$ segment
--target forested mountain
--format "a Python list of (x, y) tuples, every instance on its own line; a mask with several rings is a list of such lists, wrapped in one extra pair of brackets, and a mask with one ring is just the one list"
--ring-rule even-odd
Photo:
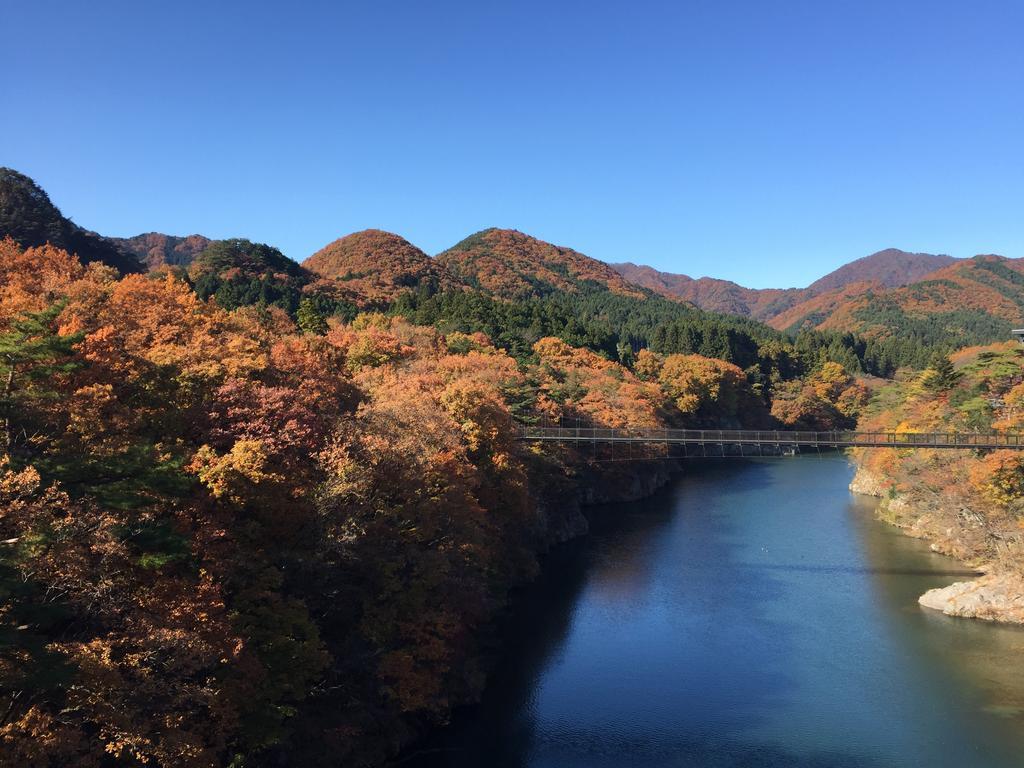
[(440, 287), (453, 287), (455, 282), (440, 263), (398, 235), (375, 229), (369, 229), (347, 235), (332, 242), (302, 262), (302, 266), (325, 282), (324, 288), (333, 288), (360, 305), (386, 303), (393, 300), (401, 293), (425, 283)]
[(685, 275), (661, 272), (651, 267), (627, 262), (610, 265), (631, 282), (649, 289), (667, 297), (684, 300), (706, 310), (762, 319), (767, 318), (789, 307), (803, 295), (802, 289), (750, 289), (733, 282), (710, 277), (692, 278)]
[[(629, 263), (611, 265), (514, 230), (490, 228), (474, 234), (432, 259), (399, 235), (371, 229), (341, 237), (308, 258), (302, 267), (270, 246), (242, 240), (214, 241), (199, 235), (180, 237), (149, 233), (130, 238), (105, 238), (81, 228), (62, 215), (39, 185), (16, 171), (0, 168), (0, 236), (8, 236), (24, 248), (48, 243), (78, 255), (84, 263), (99, 261), (126, 273), (143, 269), (186, 268), (200, 298), (212, 297), (227, 310), (253, 304), (276, 305), (293, 314), (302, 309), (304, 327), (320, 328), (331, 315), (351, 319), (359, 309), (379, 308), (470, 331), (484, 329), (514, 354), (524, 355), (542, 335), (553, 335), (624, 360), (646, 346), (668, 352), (701, 352), (753, 366), (757, 347), (772, 336), (770, 328), (790, 334), (803, 330), (828, 331), (813, 344), (848, 366), (887, 376), (899, 365), (923, 366), (934, 348), (986, 343), (1005, 338), (1008, 327), (1024, 321), (1024, 270), (1018, 260), (983, 255), (968, 260), (888, 249), (849, 263), (802, 289), (749, 289), (729, 281), (672, 274)], [(711, 313), (687, 309), (686, 302)]]
[(694, 279), (685, 275), (661, 272), (650, 267), (630, 263), (612, 264), (614, 268), (628, 280), (667, 296), (689, 301), (707, 310), (753, 317), (769, 322), (776, 327), (786, 327), (774, 322), (774, 318), (800, 303), (808, 301), (825, 292), (842, 289), (855, 283), (883, 287), (895, 287), (914, 282), (956, 260), (949, 256), (907, 252), (889, 248), (851, 262), (824, 276), (805, 288), (767, 289), (746, 288), (730, 281), (707, 277)]
[(41, 246), (47, 243), (77, 255), (83, 263), (100, 262), (116, 268), (123, 273), (140, 271), (143, 267), (136, 257), (113, 242), (79, 226), (64, 216), (47, 195), (31, 178), (9, 168), (0, 167), (0, 238), (9, 237), (23, 247)]
[(294, 261), (286, 257), (277, 248), (243, 239), (214, 240), (193, 261), (188, 271), (197, 295), (203, 299), (213, 296), (221, 307), (228, 309), (257, 304), (278, 306), (292, 313), (298, 309), (303, 288), (310, 282), (310, 274)]
[(516, 299), (545, 296), (555, 292), (575, 293), (587, 287), (599, 286), (619, 295), (642, 297), (644, 292), (628, 282), (609, 265), (568, 248), (550, 244), (515, 230), (490, 228), (472, 235), (437, 256), (436, 260), (456, 279), (473, 288), (502, 299)]
[(853, 332), (872, 338), (897, 337), (914, 338), (925, 344), (944, 343), (951, 348), (1006, 339), (1010, 328), (1018, 326), (1024, 318), (1024, 261), (990, 254), (957, 261), (917, 282), (887, 290), (868, 285), (852, 286), (820, 295), (770, 320), (770, 324), (779, 329), (807, 328)]
[(128, 238), (108, 238), (113, 242), (135, 255), (147, 269), (152, 270), (170, 266), (179, 266), (188, 267), (192, 262), (212, 241), (208, 238), (197, 234), (181, 237), (152, 232)]
[(1005, 340), (1011, 327), (1024, 322), (1024, 261), (989, 254), (965, 259), (887, 249), (847, 264), (804, 289), (756, 290), (709, 278), (696, 280), (630, 264), (614, 265), (623, 276), (660, 293), (681, 298), (708, 309), (757, 318), (787, 334), (805, 330), (853, 333), (886, 346), (892, 363), (919, 366), (927, 361), (925, 349), (939, 346), (947, 348)]
[(844, 265), (812, 283), (805, 291), (815, 295), (827, 291), (842, 288), (855, 283), (869, 283), (889, 288), (896, 287), (919, 281), (927, 275), (953, 263), (957, 260), (952, 256), (921, 253), (909, 253), (892, 247), (855, 260)]

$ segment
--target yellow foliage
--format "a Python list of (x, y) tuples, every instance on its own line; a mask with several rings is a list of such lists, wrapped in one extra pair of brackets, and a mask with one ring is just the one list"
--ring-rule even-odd
[(673, 400), (683, 414), (693, 415), (702, 410), (713, 410), (719, 415), (734, 416), (737, 411), (739, 392), (745, 383), (745, 378), (741, 369), (731, 363), (694, 354), (690, 355), (676, 354), (666, 357), (658, 377), (661, 387)]
[(808, 377), (808, 381), (817, 396), (825, 400), (836, 401), (842, 391), (850, 385), (852, 378), (841, 364), (829, 360), (818, 370)]
[(989, 454), (971, 467), (970, 480), (973, 486), (994, 503), (1004, 507), (1015, 501), (1024, 497), (1024, 457), (1015, 451), (1001, 450)]
[(637, 354), (634, 366), (634, 371), (639, 378), (646, 381), (656, 381), (664, 363), (664, 357), (645, 348)]
[(220, 455), (208, 445), (201, 446), (196, 453), (191, 467), (213, 495), (218, 498), (226, 498), (237, 503), (242, 503), (248, 495), (248, 486), (266, 483), (282, 482), (286, 479), (279, 474), (267, 470), (268, 460), (268, 452), (259, 440), (244, 439), (236, 442), (227, 454)]
[(541, 389), (538, 400), (538, 410), (553, 417), (581, 417), (589, 422), (608, 427), (651, 427), (660, 425), (659, 408), (665, 398), (656, 384), (638, 380), (633, 374), (618, 363), (608, 360), (589, 350), (574, 348), (558, 338), (548, 337), (538, 341), (533, 348), (540, 361)]

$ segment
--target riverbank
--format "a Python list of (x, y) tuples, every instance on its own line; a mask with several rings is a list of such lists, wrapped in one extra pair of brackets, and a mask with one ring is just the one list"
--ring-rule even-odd
[(479, 705), (455, 712), (450, 726), (437, 730), (394, 764), (398, 768), (593, 768), (761, 765), (791, 768), (849, 768), (853, 766), (1010, 768), (1019, 764), (1024, 732), (1024, 679), (1017, 664), (1024, 633), (1010, 626), (951, 621), (912, 605), (921, 593), (965, 572), (956, 563), (872, 516), (874, 500), (848, 494), (853, 468), (839, 453), (781, 459), (694, 462), (664, 490), (641, 502), (586, 510), (592, 522), (588, 534), (550, 553), (536, 582), (516, 592), (513, 607), (500, 629), (500, 657)]
[(994, 521), (982, 512), (971, 508), (970, 499), (956, 494), (935, 494), (923, 486), (900, 492), (892, 481), (858, 463), (850, 488), (852, 492), (879, 498), (878, 518), (903, 530), (908, 535), (928, 541), (933, 551), (952, 556), (979, 572), (979, 578), (929, 590), (919, 597), (922, 606), (953, 616), (1013, 624), (1024, 624), (1024, 576), (1020, 571), (1021, 562), (1015, 555), (1020, 541), (1003, 531), (1006, 521)]
[[(419, 745), (447, 724), (450, 714), (458, 709), (478, 705), (498, 665), (505, 654), (505, 640), (515, 594), (532, 586), (542, 574), (543, 558), (554, 548), (590, 534), (592, 512), (605, 506), (641, 501), (655, 495), (682, 471), (682, 463), (664, 460), (605, 463), (588, 462), (570, 451), (561, 457), (563, 474), (553, 477), (554, 464), (547, 463), (531, 468), (528, 494), (536, 512), (532, 546), (536, 567), (522, 570), (518, 579), (508, 584), (502, 597), (494, 602), (495, 608), (463, 647), (461, 658), (452, 660), (453, 666), (475, 669), (475, 673), (458, 691), (452, 691), (449, 697), (447, 717), (425, 717), (407, 716), (402, 723), (392, 723), (391, 743), (399, 756), (415, 754)], [(547, 476), (542, 476), (541, 467), (547, 469)], [(406, 758), (398, 757), (400, 764)]]

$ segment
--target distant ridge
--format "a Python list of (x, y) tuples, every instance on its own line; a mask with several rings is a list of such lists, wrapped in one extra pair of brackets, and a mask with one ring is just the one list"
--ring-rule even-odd
[(763, 320), (769, 320), (796, 305), (820, 294), (856, 283), (876, 285), (882, 287), (897, 287), (913, 282), (956, 261), (952, 256), (906, 252), (892, 247), (848, 263), (819, 279), (806, 288), (766, 289), (750, 289), (729, 281), (708, 277), (695, 279), (685, 275), (661, 272), (652, 268), (627, 262), (610, 265), (628, 280), (665, 295), (689, 301), (706, 310), (737, 314)]
[[(372, 229), (348, 234), (326, 245), (300, 265), (271, 246), (242, 239), (213, 241), (201, 235), (175, 236), (151, 232), (127, 238), (107, 238), (85, 229), (65, 217), (33, 179), (9, 168), (0, 168), (0, 238), (10, 237), (25, 249), (49, 243), (77, 255), (84, 263), (101, 262), (126, 273), (185, 266), (200, 298), (214, 298), (222, 307), (231, 308), (255, 303), (272, 304), (294, 311), (308, 297), (320, 312), (386, 308), (403, 294), (416, 290), (427, 298), (444, 289), (474, 292), (508, 303), (565, 294), (602, 296), (593, 306), (618, 311), (624, 306), (618, 296), (640, 301), (656, 295), (712, 312), (749, 318), (790, 333), (805, 329), (858, 334), (863, 338), (892, 338), (896, 345), (957, 347), (1006, 339), (1010, 328), (1024, 324), (1024, 260), (988, 254), (968, 259), (888, 248), (843, 265), (805, 288), (753, 289), (725, 280), (668, 273), (633, 263), (608, 264), (513, 229), (486, 228), (432, 258), (398, 234)], [(629, 312), (647, 312), (633, 301)], [(908, 359), (898, 349), (893, 359)]]
[(787, 308), (800, 299), (802, 289), (751, 289), (730, 281), (707, 277), (695, 279), (685, 275), (661, 272), (651, 267), (627, 262), (610, 265), (627, 280), (668, 297), (686, 301), (706, 310), (763, 319)]
[(204, 236), (196, 234), (185, 236), (173, 236), (155, 232), (150, 232), (127, 238), (107, 238), (134, 255), (150, 270), (154, 270), (169, 266), (189, 267), (195, 258), (209, 246), (212, 240)]
[(996, 255), (980, 255), (967, 259), (955, 259), (939, 270), (927, 273), (921, 280), (890, 288), (874, 283), (857, 283), (821, 293), (770, 319), (769, 324), (781, 330), (805, 328), (852, 331), (875, 337), (905, 334), (947, 336), (952, 343), (963, 334), (975, 340), (996, 340), (1008, 338), (1010, 327), (1019, 325), (1024, 316), (1024, 259), (1012, 259)]
[(814, 282), (806, 289), (815, 294), (844, 287), (853, 283), (871, 283), (890, 288), (902, 286), (920, 280), (929, 274), (949, 265), (958, 260), (951, 256), (922, 253), (909, 253), (892, 247), (855, 260), (844, 265)]
[(795, 332), (804, 329), (858, 333), (866, 337), (903, 339), (907, 345), (944, 343), (951, 347), (990, 342), (1006, 338), (1010, 327), (1024, 324), (1024, 260), (986, 254), (968, 259), (888, 248), (844, 265), (802, 289), (750, 289), (725, 280), (668, 273), (630, 263), (612, 265), (626, 279), (667, 296), (693, 303), (704, 310), (754, 317), (781, 331)]

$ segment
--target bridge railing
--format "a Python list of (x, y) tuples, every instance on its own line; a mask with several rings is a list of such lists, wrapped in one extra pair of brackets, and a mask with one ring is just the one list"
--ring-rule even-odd
[(520, 433), (520, 439), (568, 442), (635, 442), (748, 445), (855, 447), (875, 447), (1008, 448), (1015, 449), (1024, 448), (1021, 435), (1014, 433), (983, 433), (876, 431), (867, 432), (851, 431), (749, 430), (687, 429), (659, 428), (611, 428), (587, 426), (523, 426)]

